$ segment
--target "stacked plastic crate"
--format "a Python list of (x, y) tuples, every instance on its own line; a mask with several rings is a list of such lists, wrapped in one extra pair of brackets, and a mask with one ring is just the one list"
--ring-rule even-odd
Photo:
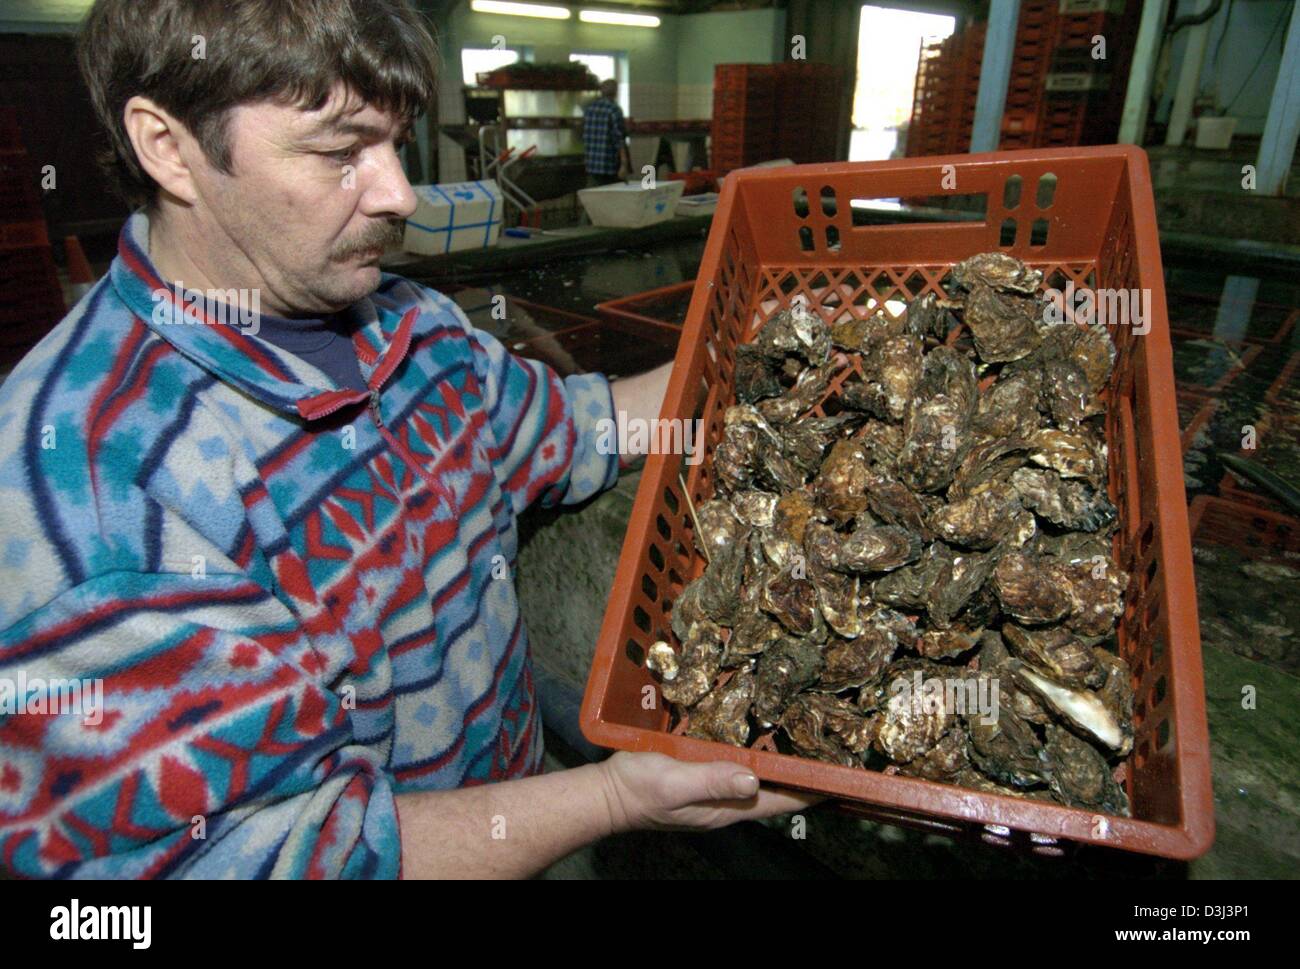
[(711, 129), (712, 153), (711, 169), (723, 173), (772, 157), (776, 108), (776, 64), (720, 64), (715, 67), (713, 112)]
[(979, 23), (937, 42), (923, 46), (919, 63), (906, 151), (909, 156), (933, 155), (968, 151), (978, 90), (978, 80), (987, 25)]
[(833, 65), (800, 60), (774, 65), (776, 81), (776, 107), (772, 157), (789, 158), (797, 163), (829, 162), (836, 160), (838, 119), (843, 106), (844, 72)]
[(951, 73), (952, 65), (950, 59), (944, 56), (944, 40), (934, 40), (921, 46), (914, 90), (914, 100), (907, 138), (907, 153), (912, 156), (938, 155), (944, 153), (946, 145), (946, 128), (943, 122), (945, 111), (944, 99), (949, 95), (948, 77)]
[(1119, 118), (1112, 106), (1122, 103), (1132, 31), (1126, 33), (1127, 21), (1141, 6), (1134, 0), (1126, 4), (1125, 0), (1059, 0), (1049, 73), (1045, 80), (1040, 128), (1035, 144), (1040, 147), (1091, 144), (1113, 141), (1116, 133), (1112, 128)]
[(1003, 116), (1000, 147), (1004, 149), (1035, 147), (1042, 108), (1042, 96), (1050, 63), (1050, 54), (1056, 28), (1058, 0), (1022, 0)]
[(986, 34), (986, 24), (980, 21), (956, 37), (954, 54), (957, 65), (953, 94), (956, 110), (949, 128), (948, 153), (969, 151), (977, 100), (979, 79)]
[(15, 109), (0, 107), (0, 366), (11, 366), (63, 316), (65, 307), (40, 202), (38, 175), (34, 164), (24, 148)]

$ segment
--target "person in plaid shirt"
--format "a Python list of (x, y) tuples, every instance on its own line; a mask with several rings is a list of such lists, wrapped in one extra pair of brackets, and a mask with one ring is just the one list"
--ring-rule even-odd
[(619, 180), (620, 163), (630, 170), (631, 166), (626, 145), (627, 136), (623, 113), (616, 100), (618, 86), (616, 80), (608, 79), (600, 84), (600, 96), (584, 110), (583, 138), (589, 185), (594, 186), (609, 184)]

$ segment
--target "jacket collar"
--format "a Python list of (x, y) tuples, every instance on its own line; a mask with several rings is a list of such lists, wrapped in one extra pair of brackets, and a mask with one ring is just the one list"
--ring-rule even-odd
[[(214, 318), (201, 292), (178, 289), (162, 280), (149, 255), (149, 220), (144, 210), (136, 211), (124, 225), (119, 238), (118, 253), (110, 268), (111, 284), (132, 313), (161, 338), (221, 380), (277, 410), (311, 420), (371, 396), (365, 391), (330, 389), (322, 384), (320, 371), (296, 357), (257, 337), (247, 320)], [(398, 318), (366, 297), (348, 311), (360, 325), (354, 337), (361, 367), (373, 394), (405, 358), (417, 310), (411, 310)]]

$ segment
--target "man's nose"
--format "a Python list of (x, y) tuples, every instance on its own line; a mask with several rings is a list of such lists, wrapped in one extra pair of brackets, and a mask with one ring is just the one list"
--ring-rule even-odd
[(389, 145), (377, 161), (377, 166), (365, 188), (362, 200), (362, 210), (365, 215), (377, 218), (407, 218), (414, 213), (417, 207), (417, 199), (403, 168), (397, 149)]

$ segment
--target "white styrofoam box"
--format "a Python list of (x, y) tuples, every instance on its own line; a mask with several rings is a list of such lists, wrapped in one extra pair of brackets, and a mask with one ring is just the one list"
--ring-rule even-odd
[(1201, 116), (1197, 120), (1195, 147), (1205, 149), (1225, 149), (1229, 147), (1238, 121), (1238, 117), (1219, 117)]
[(640, 227), (668, 220), (674, 216), (677, 203), (684, 191), (685, 182), (677, 180), (657, 181), (654, 188), (644, 189), (641, 182), (619, 183), (579, 190), (578, 195), (593, 225), (600, 227)]
[(677, 216), (695, 216), (712, 215), (716, 209), (719, 198), (719, 193), (710, 192), (687, 196), (683, 196), (678, 202), (675, 211)]
[(750, 171), (756, 169), (763, 169), (790, 166), (794, 164), (793, 160), (788, 158), (782, 158), (780, 159), (774, 159), (761, 162), (741, 168), (735, 169), (723, 176), (719, 186), (724, 183), (726, 179), (736, 172)]
[(417, 210), (406, 222), (404, 249), (410, 252), (429, 255), (487, 247), (497, 244), (502, 224), (503, 196), (494, 180), (414, 186), (418, 202)]

